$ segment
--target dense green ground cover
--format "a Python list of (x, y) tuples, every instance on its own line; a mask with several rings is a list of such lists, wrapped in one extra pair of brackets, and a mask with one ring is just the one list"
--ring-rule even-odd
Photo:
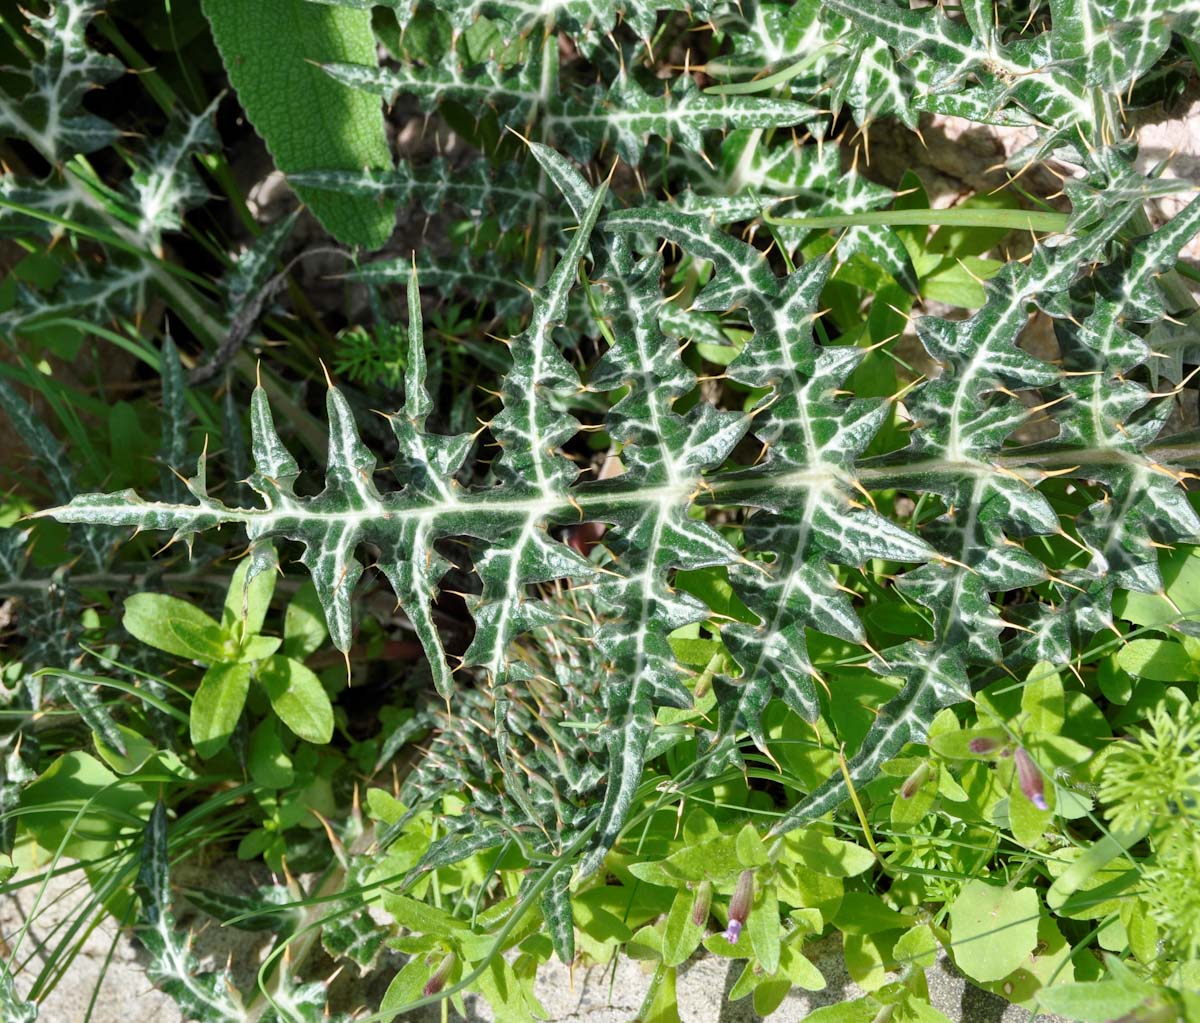
[[(115, 916), (145, 949), (151, 978), (195, 1020), (387, 1019), (474, 991), (505, 1021), (540, 1017), (533, 984), (541, 963), (643, 959), (654, 978), (640, 1021), (677, 1021), (676, 974), (699, 949), (745, 963), (729, 995), (769, 1015), (793, 989), (825, 986), (805, 943), (840, 934), (848, 971), (866, 996), (812, 1015), (825, 1021), (935, 1021), (924, 974), (943, 950), (972, 981), (1013, 1002), (1083, 1020), (1200, 1020), (1200, 572), (1196, 418), (1195, 185), (1139, 154), (1133, 118), (1178, 111), (1196, 79), (1200, 8), (1193, 0), (1020, 0), (918, 8), (881, 0), (772, 2), (233, 0), (148, 4), (45, 0), (0, 15), (0, 334), (0, 405), (6, 415), (0, 531), (0, 843), (8, 891), (77, 871), (91, 895), (38, 958), (25, 932), (7, 936), (0, 985), (7, 1019), (32, 1020), (97, 919)], [(915, 167), (894, 181), (870, 165), (871, 131), (937, 132), (949, 117), (1025, 141), (995, 172), (1000, 186), (934, 209)], [(255, 984), (242, 988), (192, 955), (182, 909), (272, 936)], [(172, 875), (235, 857), (271, 880), (243, 897)], [(347, 968), (391, 978), (381, 1005), (342, 1005), (327, 978)]]

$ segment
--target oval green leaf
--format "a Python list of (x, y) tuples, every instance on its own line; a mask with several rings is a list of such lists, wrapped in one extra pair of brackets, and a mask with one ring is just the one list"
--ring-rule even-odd
[(190, 721), (191, 739), (199, 755), (206, 759), (216, 754), (225, 745), (237, 724), (245, 702), (250, 680), (250, 667), (244, 664), (217, 664), (205, 673), (192, 703)]
[(126, 630), (138, 640), (159, 650), (206, 664), (214, 664), (227, 658), (226, 642), (229, 637), (215, 620), (197, 607), (183, 600), (162, 594), (150, 593), (138, 593), (125, 600), (123, 623)]
[(260, 668), (259, 677), (266, 687), (271, 704), (281, 720), (300, 738), (316, 744), (325, 744), (331, 740), (333, 728), (333, 714), (328, 695), (316, 674), (296, 660), (276, 655), (269, 658)]

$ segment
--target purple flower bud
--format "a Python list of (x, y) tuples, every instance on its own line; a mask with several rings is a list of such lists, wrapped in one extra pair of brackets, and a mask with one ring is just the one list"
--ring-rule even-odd
[(1022, 747), (1017, 747), (1014, 754), (1020, 788), (1024, 795), (1040, 810), (1047, 810), (1048, 806), (1044, 794), (1042, 776), (1037, 766), (1026, 750)]
[(427, 997), (441, 992), (446, 985), (457, 962), (456, 954), (452, 952), (447, 954), (425, 985), (423, 989), (423, 997)]
[(696, 888), (691, 914), (691, 922), (698, 927), (703, 927), (708, 920), (713, 890), (712, 882), (704, 881)]
[(754, 889), (754, 870), (746, 869), (741, 874), (730, 902), (727, 927), (723, 935), (730, 944), (736, 944), (749, 914), (753, 899)]
[(968, 748), (972, 754), (986, 755), (994, 752), (999, 748), (1000, 744), (998, 740), (988, 737), (975, 737), (970, 740), (968, 744)]
[(900, 791), (900, 797), (907, 800), (912, 798), (929, 777), (931, 769), (928, 762), (923, 761), (906, 779), (902, 785)]

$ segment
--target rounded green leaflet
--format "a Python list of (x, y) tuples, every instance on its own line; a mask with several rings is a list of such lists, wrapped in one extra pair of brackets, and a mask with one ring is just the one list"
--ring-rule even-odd
[(1024, 964), (1037, 945), (1039, 899), (1034, 888), (1013, 889), (976, 879), (966, 882), (950, 909), (951, 945), (955, 962), (971, 978), (983, 982), (1000, 980)]
[(273, 708), (283, 722), (300, 738), (316, 744), (325, 744), (331, 740), (333, 728), (333, 713), (329, 698), (319, 679), (312, 671), (296, 660), (276, 655), (266, 660), (259, 669), (258, 676), (265, 686)]

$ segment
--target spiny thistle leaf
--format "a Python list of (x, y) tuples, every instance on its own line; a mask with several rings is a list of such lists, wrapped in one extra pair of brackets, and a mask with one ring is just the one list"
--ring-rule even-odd
[[(474, 559), (482, 590), (470, 603), (477, 631), (462, 664), (480, 666), (498, 691), (494, 717), (504, 719), (515, 699), (504, 687), (529, 678), (512, 648), (520, 634), (563, 623), (564, 609), (530, 588), (566, 578), (589, 594), (589, 638), (601, 679), (606, 771), (600, 808), (588, 804), (594, 838), (578, 864), (579, 876), (594, 869), (617, 838), (638, 791), (659, 708), (693, 700), (667, 639), (673, 630), (710, 618), (709, 608), (672, 584), (677, 571), (726, 565), (737, 592), (756, 620), (722, 628), (742, 673), (721, 687), (717, 759), (726, 763), (741, 728), (763, 746), (761, 713), (773, 697), (812, 719), (822, 707), (822, 682), (806, 652), (806, 629), (861, 645), (875, 671), (902, 681), (847, 767), (853, 784), (863, 783), (906, 742), (919, 740), (937, 709), (968, 697), (966, 667), (1000, 659), (1001, 595), (1059, 581), (1024, 541), (1074, 528), (1092, 553), (1080, 577), (1093, 620), (1103, 619), (1112, 585), (1159, 590), (1152, 544), (1195, 539), (1200, 525), (1171, 473), (1144, 451), (1163, 421), (1125, 392), (1107, 414), (1124, 416), (1122, 449), (1097, 434), (1097, 413), (1062, 369), (1017, 346), (1032, 306), (1079, 330), (1098, 374), (1128, 373), (1146, 354), (1134, 340), (1087, 343), (1087, 330), (1102, 331), (1116, 302), (1126, 327), (1155, 320), (1164, 308), (1155, 279), (1196, 225), (1196, 207), (1116, 260), (1110, 246), (1139, 205), (1136, 191), (1106, 198), (1079, 186), (1080, 207), (1107, 207), (1092, 230), (1036, 247), (1026, 265), (1013, 264), (986, 284), (984, 306), (968, 321), (921, 320), (917, 334), (942, 371), (906, 391), (902, 411), (912, 424), (908, 445), (876, 459), (864, 454), (889, 411), (887, 401), (844, 397), (841, 388), (862, 350), (814, 341), (812, 324), (829, 267), (819, 259), (779, 278), (762, 253), (693, 213), (651, 206), (601, 214), (606, 198), (551, 150), (533, 145), (532, 152), (580, 221), (546, 287), (534, 295), (531, 324), (508, 344), (513, 361), (500, 390), (502, 409), (487, 426), (500, 452), (491, 465), (493, 484), (467, 487), (458, 478), (471, 438), (431, 436), (416, 282), (411, 282), (405, 407), (388, 417), (400, 445), (399, 492), (381, 493), (374, 482), (375, 458), (361, 441), (345, 398), (332, 386), (326, 399), (331, 436), (325, 490), (311, 499), (295, 493), (299, 466), (280, 440), (261, 390), (251, 400), (255, 470), (249, 479), (265, 508), (232, 508), (206, 495), (201, 470), (190, 484), (194, 505), (145, 502), (131, 494), (81, 497), (50, 513), (68, 521), (174, 529), (177, 540), (224, 523), (241, 523), (255, 546), (279, 537), (300, 541), (337, 646), (350, 646), (352, 589), (362, 570), (354, 548), (369, 541), (426, 649), (439, 692), (448, 694), (452, 678), (431, 613), (444, 565), (434, 546), (442, 537), (467, 536), (485, 543)], [(714, 267), (691, 312), (743, 309), (753, 332), (728, 375), (762, 396), (748, 413), (682, 401), (697, 385), (662, 332), (661, 238)], [(580, 426), (566, 410), (586, 386), (555, 342), (580, 265), (592, 255), (589, 284), (610, 347), (588, 375), (587, 386), (621, 393), (603, 423), (620, 452), (622, 472), (607, 480), (584, 478), (564, 450)], [(511, 814), (436, 844), (425, 867), (495, 844), (515, 828), (554, 834), (538, 802), (566, 768), (539, 770), (502, 730), (485, 734), (504, 770)], [(934, 639), (873, 652), (841, 579), (874, 558), (890, 563), (897, 587), (928, 609)], [(1063, 472), (1104, 494), (1095, 511), (1071, 524), (1055, 511), (1039, 487)], [(941, 506), (913, 533), (875, 511), (871, 490), (932, 495)], [(583, 521), (604, 524), (603, 554), (587, 561), (549, 531)], [(781, 828), (830, 810), (847, 792), (839, 775), (796, 806)], [(1059, 439), (1035, 449), (1013, 445), (1013, 434), (1038, 414), (1058, 423)], [(741, 517), (745, 545), (741, 553), (705, 518), (708, 507)], [(1052, 636), (1057, 610), (1046, 605), (1021, 625), (1032, 635)], [(751, 434), (762, 452), (753, 464), (734, 456), (738, 443)], [(1017, 390), (1041, 397), (1034, 409), (1016, 398)]]
[[(448, 15), (454, 28), (459, 31), (466, 30), (481, 17), (486, 17), (499, 27), (504, 41), (530, 33), (533, 29), (557, 26), (565, 29), (586, 43), (602, 39), (619, 21), (628, 24), (642, 39), (649, 39), (660, 11), (673, 12), (687, 11), (697, 16), (706, 16), (712, 5), (706, 0), (561, 0), (437, 0), (432, 6)], [(310, 0), (312, 2), (357, 9), (385, 6), (393, 10), (401, 27), (407, 27), (418, 5), (416, 0)]]
[(99, 54), (88, 45), (85, 36), (87, 27), (103, 5), (97, 0), (57, 0), (43, 17), (26, 12), (27, 32), (43, 50), (27, 70), (17, 71), (24, 85), (0, 95), (0, 135), (14, 135), (26, 139), (51, 161), (61, 161), (76, 153), (90, 153), (111, 143), (119, 136), (115, 126), (83, 109), (81, 101), (89, 90), (113, 80), (125, 71), (121, 63), (111, 56)]
[(543, 205), (543, 197), (513, 164), (494, 172), (481, 160), (462, 168), (453, 167), (447, 160), (439, 158), (419, 167), (403, 162), (393, 168), (362, 171), (314, 170), (289, 174), (288, 179), (294, 186), (314, 188), (394, 201), (402, 207), (418, 205), (429, 214), (435, 214), (452, 205), (458, 207), (477, 221), (490, 216), (496, 218), (501, 230), (507, 231), (515, 225), (527, 223), (536, 209)]
[(429, 111), (450, 100), (474, 109), (496, 107), (504, 124), (525, 133), (535, 130), (582, 161), (611, 146), (628, 162), (637, 164), (650, 135), (677, 141), (694, 150), (702, 149), (702, 134), (706, 131), (795, 125), (817, 115), (812, 108), (792, 100), (717, 96), (700, 92), (689, 75), (679, 76), (658, 95), (650, 94), (629, 74), (621, 74), (607, 86), (569, 92), (554, 90), (544, 95), (542, 83), (558, 79), (558, 51), (554, 35), (527, 62), (511, 72), (488, 64), (464, 70), (452, 50), (440, 66), (419, 69), (414, 67), (381, 68), (343, 63), (325, 63), (324, 70), (340, 82), (391, 101), (399, 94), (415, 95)]
[(189, 947), (189, 942), (176, 928), (171, 910), (166, 806), (161, 800), (156, 803), (145, 829), (135, 890), (142, 904), (135, 931), (150, 961), (147, 967), (148, 976), (177, 1003), (186, 1017), (205, 1023), (242, 1023), (246, 1018), (240, 998), (227, 972), (203, 972)]

